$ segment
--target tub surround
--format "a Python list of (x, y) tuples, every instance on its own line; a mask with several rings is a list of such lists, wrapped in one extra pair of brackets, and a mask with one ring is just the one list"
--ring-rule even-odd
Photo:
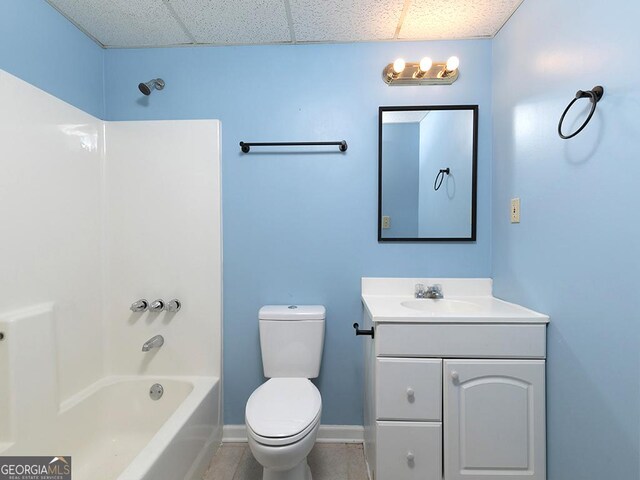
[[(106, 281), (105, 304), (109, 370), (116, 374), (190, 375), (221, 376), (222, 272), (220, 165), (221, 123), (212, 119), (189, 121), (105, 122), (106, 158), (104, 170), (106, 263), (104, 268)], [(182, 303), (178, 312), (130, 312), (129, 305), (140, 298), (170, 300), (177, 297)], [(165, 341), (162, 347), (146, 353), (140, 351), (144, 342), (160, 333)]]
[[(102, 336), (102, 192), (103, 142), (101, 121), (0, 69), (0, 179), (2, 231), (0, 290), (0, 316), (4, 318), (30, 316), (30, 310), (48, 303), (50, 322), (45, 331), (54, 330), (56, 362), (48, 361), (56, 380), (55, 401), (59, 403), (100, 378), (105, 370)], [(12, 338), (8, 336), (0, 345), (0, 350), (7, 347)]]
[[(0, 69), (0, 167), (0, 188), (7, 201), (0, 202), (4, 231), (0, 259), (6, 274), (0, 278), (3, 294), (0, 301), (0, 410), (0, 454), (49, 454), (62, 451), (73, 456), (75, 479), (105, 478), (124, 480), (170, 480), (200, 477), (221, 439), (221, 326), (220, 125), (217, 120), (104, 123)], [(130, 303), (140, 298), (181, 298), (182, 308), (177, 312), (130, 312)], [(163, 347), (141, 353), (143, 342), (161, 333), (166, 338)], [(158, 404), (149, 398), (149, 387), (165, 381), (165, 395)], [(41, 431), (65, 433), (49, 438)]]

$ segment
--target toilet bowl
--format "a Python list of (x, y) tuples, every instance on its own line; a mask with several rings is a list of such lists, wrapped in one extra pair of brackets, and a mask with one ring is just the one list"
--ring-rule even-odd
[(247, 403), (246, 414), (246, 424), (250, 449), (256, 459), (264, 468), (263, 480), (312, 480), (306, 459), (315, 442), (320, 423), (321, 409), (321, 398), (317, 389), (308, 379), (292, 378), (276, 378), (267, 381), (254, 392)]
[(325, 308), (321, 306), (265, 306), (260, 311), (260, 337), (265, 376), (271, 377), (253, 392), (246, 404), (245, 417), (249, 446), (255, 458), (263, 467), (263, 480), (313, 480), (306, 458), (314, 446), (320, 423), (322, 404), (320, 392), (309, 379), (318, 377), (324, 337)]

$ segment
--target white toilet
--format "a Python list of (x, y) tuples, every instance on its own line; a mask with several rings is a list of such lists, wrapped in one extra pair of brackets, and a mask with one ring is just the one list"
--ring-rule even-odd
[(322, 403), (319, 391), (309, 379), (318, 377), (323, 348), (326, 311), (324, 306), (285, 306), (274, 305), (262, 307), (259, 312), (259, 326), (264, 375), (270, 379), (254, 391), (247, 402), (245, 416), (249, 445), (255, 458), (263, 467), (263, 480), (311, 480), (311, 474), (306, 458), (314, 445), (320, 423)]

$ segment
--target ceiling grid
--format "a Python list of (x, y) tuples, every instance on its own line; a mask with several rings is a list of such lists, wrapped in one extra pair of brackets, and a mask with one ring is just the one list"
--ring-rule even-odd
[(243, 45), (433, 40), (448, 39), (493, 38), (524, 0), (244, 0), (46, 0), (104, 48), (126, 48), (195, 45)]

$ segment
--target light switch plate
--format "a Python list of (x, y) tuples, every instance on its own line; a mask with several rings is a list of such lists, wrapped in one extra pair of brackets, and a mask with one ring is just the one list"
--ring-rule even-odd
[(511, 213), (510, 217), (511, 219), (511, 223), (520, 223), (520, 198), (512, 198), (511, 201)]
[(383, 216), (382, 219), (382, 228), (385, 229), (389, 229), (390, 227), (390, 216)]

